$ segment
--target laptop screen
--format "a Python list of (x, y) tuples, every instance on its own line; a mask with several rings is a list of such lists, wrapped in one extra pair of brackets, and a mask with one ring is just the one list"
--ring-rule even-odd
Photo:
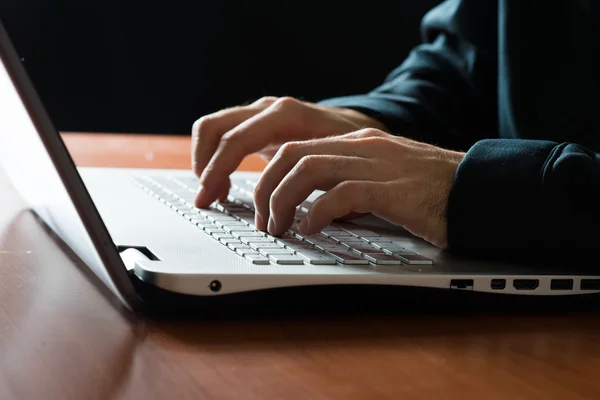
[(80, 258), (125, 305), (131, 308), (136, 298), (125, 268), (96, 210), (58, 133), (53, 127), (37, 96), (0, 22), (0, 161), (6, 175), (25, 202)]

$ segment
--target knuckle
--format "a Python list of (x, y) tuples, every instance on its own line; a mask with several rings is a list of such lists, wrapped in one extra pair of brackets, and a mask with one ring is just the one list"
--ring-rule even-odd
[(260, 106), (268, 106), (274, 103), (278, 98), (274, 96), (264, 96), (254, 102), (253, 105)]
[(390, 146), (392, 144), (390, 140), (384, 137), (380, 136), (370, 136), (362, 139), (361, 140), (362, 144), (366, 146), (370, 146), (378, 148), (386, 147), (386, 148)]
[(292, 97), (286, 96), (279, 98), (272, 103), (273, 108), (287, 108), (292, 107), (298, 104), (299, 102), (298, 100)]
[(300, 142), (295, 142), (291, 141), (293, 142), (288, 142), (282, 145), (278, 151), (278, 156), (281, 157), (288, 157), (295, 152), (298, 147), (300, 146)]
[(317, 157), (310, 155), (301, 158), (297, 163), (295, 168), (297, 172), (302, 173), (307, 173), (312, 171), (319, 167), (317, 167), (317, 164), (319, 164), (319, 160)]
[(358, 137), (361, 138), (365, 138), (380, 137), (384, 134), (380, 130), (372, 128), (366, 128), (359, 131), (358, 132)]
[(213, 123), (213, 118), (210, 116), (203, 116), (195, 121), (192, 127), (192, 134), (198, 136), (202, 136), (210, 133)]
[(228, 146), (237, 142), (238, 142), (242, 135), (242, 131), (241, 131), (237, 129), (234, 129), (224, 134), (221, 138), (221, 143), (219, 143), (223, 146)]
[(357, 190), (360, 190), (359, 185), (357, 182), (353, 181), (345, 181), (339, 184), (339, 192), (341, 192), (343, 196), (355, 194)]

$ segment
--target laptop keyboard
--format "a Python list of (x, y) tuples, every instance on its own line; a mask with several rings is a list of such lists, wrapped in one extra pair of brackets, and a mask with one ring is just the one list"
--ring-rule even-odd
[(302, 235), (295, 226), (308, 211), (311, 201), (306, 201), (297, 207), (295, 223), (288, 232), (278, 238), (257, 230), (254, 221), (253, 191), (255, 183), (249, 180), (233, 180), (231, 190), (226, 202), (214, 203), (207, 209), (197, 209), (193, 205), (198, 184), (196, 178), (180, 178), (161, 176), (135, 178), (135, 183), (152, 196), (209, 235), (214, 239), (251, 263), (259, 265), (277, 264), (288, 265), (312, 264), (317, 265), (416, 265), (423, 266), (432, 265), (433, 261), (404, 248), (391, 237), (382, 236), (372, 231), (350, 223), (337, 223), (329, 225), (319, 233), (312, 235)]

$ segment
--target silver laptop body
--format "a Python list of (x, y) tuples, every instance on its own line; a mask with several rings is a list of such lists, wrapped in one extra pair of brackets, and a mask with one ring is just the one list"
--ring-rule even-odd
[[(39, 217), (64, 241), (129, 309), (138, 309), (143, 302), (131, 283), (134, 278), (171, 292), (199, 296), (225, 296), (229, 294), (267, 289), (319, 285), (397, 285), (525, 295), (568, 295), (600, 292), (600, 276), (588, 275), (589, 265), (570, 263), (568, 258), (560, 258), (551, 263), (511, 263), (459, 257), (440, 250), (400, 228), (373, 217), (347, 222), (334, 223), (321, 234), (305, 237), (292, 230), (279, 239), (257, 231), (253, 228), (252, 191), (259, 173), (236, 172), (232, 176), (232, 189), (228, 202), (201, 211), (191, 206), (198, 183), (191, 171), (93, 168), (76, 168), (34, 89), (6, 32), (0, 23), (0, 159), (7, 175), (18, 192)], [(319, 193), (315, 192), (298, 209), (299, 219)]]

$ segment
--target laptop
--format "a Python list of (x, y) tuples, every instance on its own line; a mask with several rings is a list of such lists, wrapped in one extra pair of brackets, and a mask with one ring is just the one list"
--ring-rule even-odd
[[(310, 287), (330, 288), (351, 285), (355, 287), (413, 287), (496, 293), (500, 295), (556, 295), (591, 294), (600, 292), (600, 276), (587, 273), (590, 266), (563, 258), (553, 263), (512, 263), (457, 256), (441, 250), (414, 236), (403, 229), (371, 216), (352, 221), (334, 222), (320, 233), (305, 237), (293, 227), (280, 238), (255, 230), (252, 192), (260, 173), (236, 172), (231, 176), (232, 189), (226, 202), (212, 204), (209, 209), (197, 209), (192, 205), (199, 182), (190, 170), (76, 168), (58, 133), (45, 110), (4, 28), (0, 23), (0, 159), (5, 172), (16, 189), (36, 214), (98, 277), (127, 308), (138, 311), (149, 301), (139, 286), (156, 288), (159, 292), (202, 299), (225, 298), (243, 293), (250, 296), (266, 291)], [(297, 218), (302, 218), (320, 192), (315, 192), (297, 207)]]

